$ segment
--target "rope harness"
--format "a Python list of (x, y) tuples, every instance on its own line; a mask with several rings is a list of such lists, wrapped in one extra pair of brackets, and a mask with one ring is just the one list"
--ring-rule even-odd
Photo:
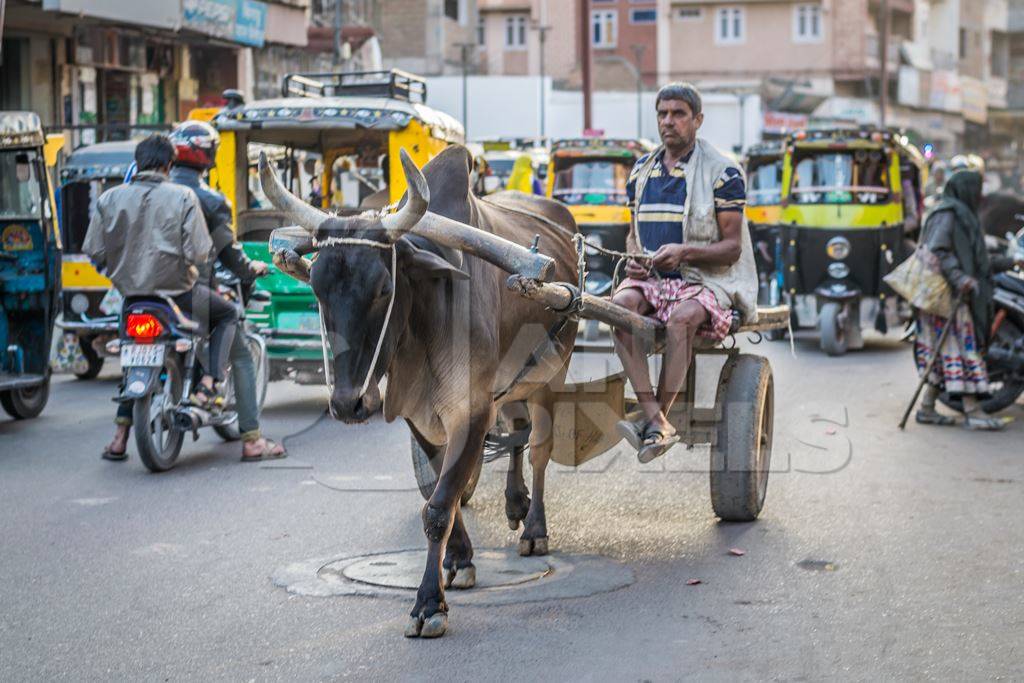
[[(592, 249), (598, 252), (616, 259), (612, 280), (612, 291), (618, 287), (622, 270), (626, 262), (631, 259), (641, 264), (646, 264), (648, 276), (652, 276), (661, 284), (664, 279), (660, 273), (653, 265), (653, 255), (646, 252), (625, 252), (614, 250), (589, 242), (582, 233), (575, 233), (572, 239), (577, 252), (579, 279), (578, 287), (581, 292), (585, 291), (586, 277), (586, 263), (585, 259), (586, 249)], [(681, 300), (681, 297), (665, 297), (666, 301), (672, 302)]]
[[(314, 240), (314, 245), (317, 249), (328, 246), (349, 245), (362, 246), (391, 251), (391, 294), (383, 325), (375, 347), (374, 353), (369, 366), (359, 396), (365, 395), (373, 376), (389, 325), (397, 290), (397, 250), (394, 244), (388, 244), (360, 238), (345, 238), (332, 236), (322, 240)], [(330, 393), (333, 394), (334, 384), (331, 369), (331, 362), (328, 356), (328, 340), (322, 307), (318, 296), (317, 300), (323, 355), (325, 379)]]

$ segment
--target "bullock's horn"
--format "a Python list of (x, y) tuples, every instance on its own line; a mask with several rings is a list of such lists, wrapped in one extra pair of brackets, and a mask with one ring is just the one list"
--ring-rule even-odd
[(384, 228), (393, 242), (413, 229), (426, 213), (430, 197), (430, 191), (424, 176), (403, 147), (400, 151), (400, 157), (408, 188), (405, 206), (395, 213), (385, 216), (382, 220)]
[(268, 162), (265, 152), (260, 152), (259, 161), (259, 170), (261, 185), (264, 193), (274, 206), (279, 210), (284, 212), (290, 221), (301, 226), (314, 235), (317, 229), (330, 215), (316, 208), (296, 197), (281, 184), (276, 174)]

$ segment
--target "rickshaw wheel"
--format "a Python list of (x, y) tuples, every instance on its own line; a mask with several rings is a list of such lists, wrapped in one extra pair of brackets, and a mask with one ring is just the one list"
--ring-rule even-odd
[(14, 419), (28, 419), (37, 417), (45, 407), (48, 400), (50, 379), (48, 375), (42, 384), (31, 387), (0, 392), (0, 403), (5, 411)]
[(83, 380), (90, 380), (96, 378), (102, 370), (105, 359), (96, 352), (92, 347), (91, 340), (79, 338), (79, 344), (83, 355), (87, 362), (87, 367), (85, 371), (78, 373), (74, 373), (76, 378)]
[[(432, 457), (422, 447), (413, 433), (410, 437), (412, 461), (415, 476), (419, 490), (424, 500), (429, 500), (435, 489), (438, 479), (438, 475), (433, 465), (434, 459), (443, 457), (443, 453), (439, 452)], [(462, 506), (466, 506), (474, 494), (482, 469), (483, 459), (482, 454), (462, 494), (461, 501)], [(437, 461), (438, 470), (441, 464)]]
[(836, 302), (829, 302), (822, 306), (819, 319), (820, 347), (828, 356), (842, 356), (848, 351), (848, 341), (846, 331), (846, 324), (843, 314), (843, 305)]
[(710, 487), (712, 507), (717, 516), (726, 522), (744, 522), (756, 520), (763, 506), (769, 474), (774, 420), (774, 389), (772, 372), (768, 360), (759, 356), (742, 354), (728, 360), (723, 372), (723, 380), (719, 387), (717, 401), (723, 413), (717, 427), (717, 442), (711, 449)]

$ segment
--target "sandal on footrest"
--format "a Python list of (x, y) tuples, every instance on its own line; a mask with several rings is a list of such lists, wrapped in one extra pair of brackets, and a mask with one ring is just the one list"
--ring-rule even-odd
[(648, 463), (667, 452), (670, 448), (680, 441), (679, 435), (673, 430), (670, 432), (665, 431), (660, 427), (656, 427), (648, 425), (644, 435), (644, 440), (642, 448), (638, 451), (638, 459), (643, 464)]
[(218, 412), (223, 408), (224, 402), (224, 397), (215, 390), (208, 387), (204, 384), (198, 383), (189, 397), (190, 404), (196, 407), (213, 412)]

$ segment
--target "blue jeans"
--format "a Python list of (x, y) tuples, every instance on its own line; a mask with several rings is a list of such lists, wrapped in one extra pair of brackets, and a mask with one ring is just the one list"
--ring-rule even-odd
[[(241, 333), (235, 335), (229, 350), (229, 359), (231, 366), (239, 428), (242, 440), (254, 440), (260, 438), (259, 419), (259, 407), (257, 397), (256, 367), (248, 345), (246, 336)], [(121, 425), (132, 425), (132, 403), (123, 401), (118, 407), (115, 423)]]

